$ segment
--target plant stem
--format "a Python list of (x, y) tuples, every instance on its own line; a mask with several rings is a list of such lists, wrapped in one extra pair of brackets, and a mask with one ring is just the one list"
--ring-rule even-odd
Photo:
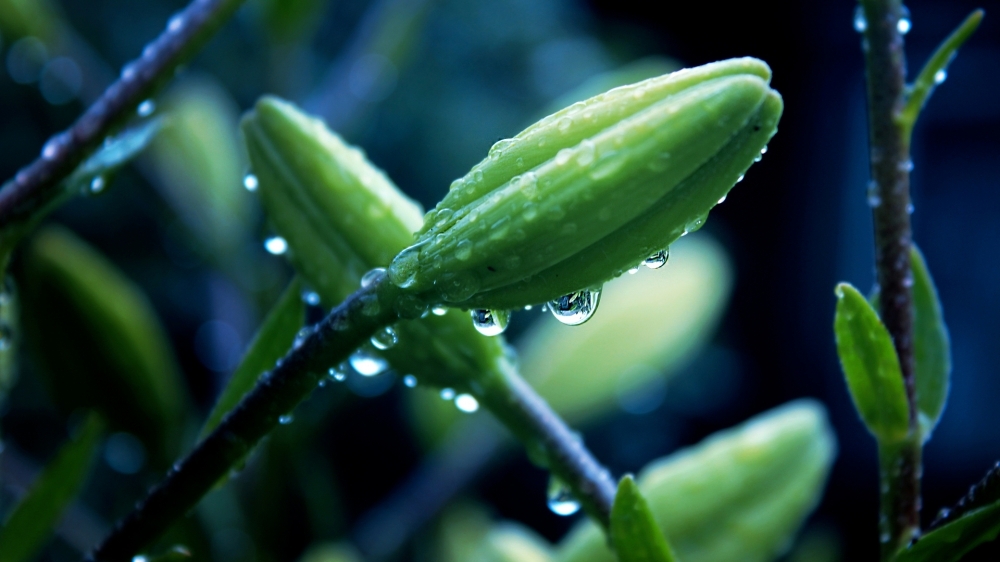
[(152, 95), (172, 77), (179, 66), (188, 61), (241, 4), (244, 0), (194, 0), (187, 7), (172, 18), (164, 32), (144, 49), (141, 57), (125, 66), (119, 79), (110, 86), (69, 129), (54, 136), (46, 143), (39, 158), (20, 171), (0, 189), (0, 228), (16, 220), (30, 216), (58, 195), (60, 183), (88, 156), (97, 149), (106, 137), (132, 117), (139, 104)]
[(911, 166), (908, 131), (898, 118), (905, 107), (905, 60), (902, 35), (898, 26), (902, 13), (901, 0), (860, 0), (867, 24), (864, 32), (863, 47), (865, 51), (869, 116), (871, 182), (868, 199), (873, 209), (877, 277), (881, 292), (880, 315), (894, 342), (908, 397), (912, 439), (902, 446), (880, 448), (882, 490), (882, 519), (884, 523), (882, 559), (889, 560), (897, 549), (908, 544), (919, 532), (921, 450), (918, 435), (914, 372), (912, 293), (912, 277), (909, 260), (911, 243), (909, 177)]
[[(332, 311), (299, 346), (295, 347), (270, 371), (261, 376), (255, 386), (203, 441), (167, 475), (94, 551), (88, 559), (99, 562), (126, 562), (165, 531), (171, 523), (189, 510), (234, 466), (246, 457), (257, 443), (278, 424), (281, 416), (286, 415), (316, 387), (331, 365), (338, 365), (379, 329), (399, 319), (393, 308), (399, 290), (386, 280), (383, 273), (369, 285), (359, 290)], [(586, 512), (607, 528), (615, 491), (611, 477), (547, 403), (517, 374), (515, 369), (505, 358), (497, 362), (496, 370), (483, 380), (484, 388), (478, 393), (485, 406), (525, 444), (531, 457), (549, 468), (568, 485)]]
[(189, 455), (170, 470), (164, 480), (153, 488), (135, 510), (118, 523), (110, 535), (93, 551), (88, 560), (103, 562), (127, 562), (168, 528), (172, 522), (186, 513), (234, 466), (246, 457), (260, 440), (279, 424), (279, 418), (287, 414), (312, 391), (327, 374), (327, 369), (342, 362), (377, 330), (395, 321), (397, 317), (389, 304), (395, 287), (381, 279), (359, 290), (332, 311), (298, 347), (294, 348), (270, 371), (262, 375), (255, 386), (221, 422)]

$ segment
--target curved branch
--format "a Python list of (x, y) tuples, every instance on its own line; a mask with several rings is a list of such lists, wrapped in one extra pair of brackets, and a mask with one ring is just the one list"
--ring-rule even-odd
[(241, 4), (244, 0), (196, 0), (170, 19), (164, 32), (144, 49), (141, 58), (125, 65), (119, 78), (101, 96), (69, 129), (54, 136), (46, 142), (39, 158), (21, 170), (0, 189), (0, 227), (30, 215), (37, 209), (41, 209), (58, 194), (59, 184), (88, 156), (97, 149), (106, 137), (130, 118), (140, 103), (152, 95), (173, 76), (178, 67), (188, 61)]

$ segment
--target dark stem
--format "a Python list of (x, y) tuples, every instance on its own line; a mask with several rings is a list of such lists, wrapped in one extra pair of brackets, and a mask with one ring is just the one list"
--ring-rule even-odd
[(117, 524), (115, 528), (87, 559), (102, 562), (128, 562), (142, 549), (148, 546), (169, 527), (171, 523), (186, 513), (239, 462), (245, 458), (262, 438), (279, 424), (279, 418), (287, 414), (316, 388), (331, 366), (342, 362), (377, 330), (396, 320), (392, 307), (384, 304), (391, 301), (392, 284), (382, 282), (383, 278), (359, 290), (332, 311), (298, 347), (293, 349), (270, 371), (262, 375), (255, 386), (206, 438), (199, 443), (191, 453), (168, 472), (164, 480), (153, 488), (135, 510)]
[[(899, 117), (905, 106), (905, 60), (902, 35), (898, 29), (902, 8), (900, 0), (861, 0), (867, 24), (862, 43), (865, 52), (869, 117), (871, 182), (868, 199), (873, 211), (877, 278), (881, 293), (880, 316), (893, 339), (908, 396), (911, 434), (918, 435), (914, 372), (912, 294), (912, 277), (909, 260), (911, 241), (909, 179), (911, 165), (908, 134)], [(893, 450), (902, 466), (882, 461), (883, 470), (888, 463), (895, 468), (881, 478), (907, 480), (888, 484), (894, 491), (887, 506), (887, 497), (883, 494), (883, 512), (889, 536), (883, 545), (905, 546), (919, 531), (921, 445), (917, 442)], [(886, 560), (886, 547), (882, 558)]]
[(59, 185), (84, 159), (97, 149), (106, 137), (132, 117), (139, 104), (148, 98), (173, 77), (177, 68), (190, 59), (241, 4), (244, 0), (195, 0), (170, 20), (165, 31), (145, 48), (141, 57), (125, 66), (119, 79), (106, 90), (69, 129), (54, 136), (46, 143), (39, 158), (20, 171), (0, 189), (0, 228), (41, 208), (58, 195)]
[(1000, 500), (1000, 462), (996, 462), (994, 465), (980, 481), (970, 488), (969, 492), (952, 507), (942, 509), (932, 523), (928, 526), (928, 531), (932, 531), (959, 519), (967, 513), (994, 503)]

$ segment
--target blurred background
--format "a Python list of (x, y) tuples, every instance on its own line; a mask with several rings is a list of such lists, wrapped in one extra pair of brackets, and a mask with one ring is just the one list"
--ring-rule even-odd
[[(668, 6), (628, 0), (250, 0), (164, 92), (139, 111), (138, 122), (164, 118), (163, 129), (138, 159), (50, 216), (103, 254), (148, 296), (175, 354), (189, 442), (292, 272), (275, 247), (255, 196), (243, 186), (248, 167), (237, 127), (239, 116), (266, 92), (291, 99), (362, 149), (407, 193), (430, 209), (453, 181), (484, 156), (491, 144), (563, 105), (622, 82), (730, 57), (755, 56), (770, 64), (787, 109), (765, 157), (714, 213), (702, 232), (722, 273), (705, 308), (705, 336), (685, 343), (643, 388), (645, 401), (623, 391), (614, 407), (578, 421), (588, 446), (618, 475), (789, 400), (812, 396), (828, 406), (840, 450), (824, 499), (804, 530), (834, 560), (874, 560), (877, 544), (877, 479), (875, 447), (853, 410), (836, 359), (832, 333), (835, 282), (845, 280), (866, 291), (873, 283), (872, 225), (866, 200), (867, 140), (862, 58), (851, 2), (675, 3)], [(905, 40), (912, 72), (973, 8), (986, 8), (985, 24), (959, 54), (919, 120), (913, 139), (913, 233), (937, 282), (952, 340), (954, 370), (948, 410), (925, 451), (924, 518), (956, 500), (1000, 457), (1000, 259), (1000, 2), (911, 0), (912, 28)], [(446, 436), (451, 420), (388, 374), (319, 392), (296, 413), (296, 423), (275, 433), (233, 484), (215, 493), (186, 521), (193, 551), (206, 559), (260, 562), (297, 559), (312, 542), (371, 537), (372, 509), (391, 496)], [(174, 0), (0, 0), (0, 177), (7, 179), (36, 156), (46, 138), (68, 126), (185, 3)], [(21, 285), (25, 325), (18, 377), (2, 406), (2, 515), (80, 419), (72, 404), (50, 392), (52, 343), (30, 338), (60, 306)], [(117, 431), (104, 443), (99, 464), (43, 560), (74, 560), (158, 478), (169, 459), (138, 432)], [(581, 515), (559, 518), (546, 507), (546, 475), (515, 450), (482, 463), (452, 508), (521, 522), (556, 542)], [(428, 523), (394, 555), (401, 560), (442, 560), (443, 522)], [(538, 310), (516, 314), (508, 334), (511, 341), (554, 320)], [(1000, 547), (981, 547), (973, 559), (996, 560)], [(87, 335), (65, 330), (64, 340), (87, 348)], [(17, 257), (11, 270), (20, 282), (25, 267)], [(664, 270), (684, 267), (680, 251)], [(74, 376), (96, 368), (77, 363)]]

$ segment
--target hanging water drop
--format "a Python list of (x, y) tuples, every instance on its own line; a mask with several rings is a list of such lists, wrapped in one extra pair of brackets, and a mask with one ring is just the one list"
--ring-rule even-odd
[(273, 255), (281, 255), (286, 253), (288, 249), (288, 245), (286, 240), (279, 236), (273, 236), (266, 239), (264, 243), (264, 246), (267, 251)]
[(584, 323), (592, 317), (598, 305), (600, 296), (600, 290), (583, 290), (564, 295), (548, 303), (554, 317), (563, 324), (576, 326)]
[(398, 342), (398, 335), (392, 327), (386, 327), (382, 330), (381, 330), (371, 337), (370, 341), (374, 347), (380, 350), (385, 350), (390, 348)]
[(736, 183), (742, 182), (746, 175), (742, 174), (737, 178)]
[(445, 307), (441, 306), (436, 306), (431, 309), (431, 310), (434, 315), (439, 316), (443, 316), (448, 313), (446, 312), (449, 310)]
[(567, 485), (554, 476), (550, 478), (547, 493), (547, 504), (550, 511), (560, 516), (569, 516), (578, 512), (580, 508), (580, 504), (572, 495)]
[(314, 291), (307, 290), (302, 292), (301, 297), (302, 301), (306, 304), (310, 306), (318, 306), (321, 301), (319, 294)]
[(909, 9), (905, 6), (901, 6), (900, 17), (897, 23), (897, 30), (900, 34), (905, 35), (912, 29), (912, 23)]
[(934, 76), (934, 83), (939, 84), (943, 83), (947, 78), (947, 71), (944, 69), (939, 69)]
[(647, 268), (654, 269), (659, 269), (666, 265), (669, 260), (670, 254), (669, 248), (666, 248), (645, 259), (643, 263)]
[(856, 32), (861, 33), (867, 30), (868, 24), (865, 16), (864, 9), (860, 5), (855, 8), (853, 22), (853, 26)]
[(278, 420), (280, 424), (285, 425), (291, 424), (292, 423), (294, 419), (292, 415), (290, 414), (285, 414), (287, 415), (280, 416)]
[(637, 266), (629, 268), (628, 272), (630, 275), (634, 275), (635, 274), (639, 271), (639, 268), (640, 267)]
[(359, 374), (363, 376), (369, 377), (377, 375), (385, 371), (388, 366), (387, 362), (382, 358), (374, 355), (363, 350), (359, 349), (350, 356), (349, 361), (352, 368)]
[(343, 382), (346, 378), (346, 365), (342, 365), (341, 367), (329, 367), (328, 372), (329, 377), (333, 379), (338, 382)]
[(478, 332), (486, 336), (495, 336), (501, 334), (506, 328), (509, 322), (510, 316), (510, 311), (504, 310), (475, 309), (471, 311), (474, 326)]
[(243, 181), (243, 185), (246, 190), (250, 192), (255, 192), (259, 186), (259, 182), (257, 176), (249, 173), (244, 176)]
[(91, 181), (88, 187), (91, 194), (96, 194), (102, 192), (106, 186), (106, 180), (101, 176), (95, 176)]
[(470, 394), (460, 394), (455, 398), (454, 403), (459, 410), (466, 413), (475, 413), (479, 408), (479, 404), (477, 399)]
[(455, 396), (455, 391), (451, 388), (443, 388), (440, 392), (440, 397), (444, 400), (452, 400)]
[(417, 386), (418, 382), (417, 378), (413, 374), (409, 374), (403, 377), (403, 384), (409, 388), (413, 388)]
[(156, 105), (154, 101), (150, 99), (148, 99), (141, 102), (137, 108), (137, 115), (140, 117), (147, 117), (153, 114), (156, 109)]
[(727, 196), (725, 195), (723, 195), (717, 202), (717, 204), (721, 204), (726, 201)]

